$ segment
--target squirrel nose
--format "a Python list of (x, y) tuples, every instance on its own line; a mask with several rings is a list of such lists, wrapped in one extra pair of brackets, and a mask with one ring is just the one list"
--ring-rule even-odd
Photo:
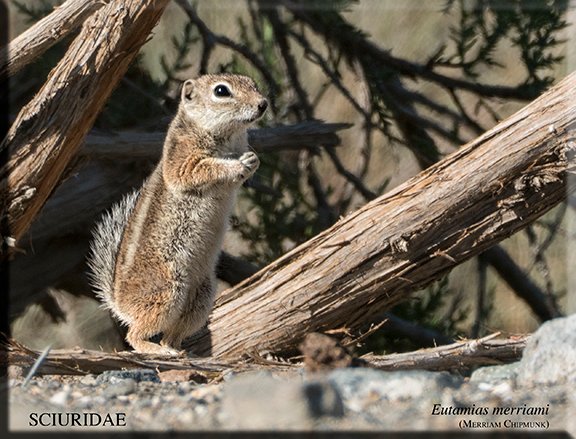
[(258, 104), (258, 109), (261, 115), (262, 114), (263, 114), (267, 108), (268, 106), (268, 101), (265, 99)]

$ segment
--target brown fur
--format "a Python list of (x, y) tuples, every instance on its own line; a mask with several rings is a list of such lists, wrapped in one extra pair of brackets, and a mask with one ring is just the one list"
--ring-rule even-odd
[[(255, 153), (247, 151), (246, 128), (264, 113), (267, 103), (250, 78), (237, 75), (208, 75), (184, 82), (179, 109), (168, 131), (160, 163), (142, 187), (138, 196), (128, 208), (132, 209), (125, 224), (117, 251), (112, 253), (115, 260), (112, 288), (101, 287), (99, 293), (113, 313), (129, 326), (127, 340), (137, 351), (161, 354), (176, 354), (183, 339), (197, 331), (205, 324), (214, 300), (215, 266), (221, 243), (237, 188), (256, 171), (259, 163)], [(96, 236), (93, 252), (106, 245), (106, 227), (101, 226)], [(226, 87), (232, 96), (216, 96), (217, 85)], [(149, 338), (160, 332), (164, 333), (160, 345), (150, 342)], [(93, 262), (96, 281), (104, 268)]]

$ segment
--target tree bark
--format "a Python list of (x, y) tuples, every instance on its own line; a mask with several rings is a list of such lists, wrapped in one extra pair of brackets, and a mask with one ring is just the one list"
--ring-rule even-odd
[(47, 16), (40, 20), (8, 44), (0, 49), (0, 78), (5, 78), (13, 75), (40, 56), (47, 50), (80, 26), (89, 16), (102, 7), (111, 0), (68, 0)]
[(0, 193), (2, 201), (2, 222), (9, 230), (2, 230), (3, 239), (15, 244), (24, 233), (61, 178), (65, 169), (78, 150), (84, 138), (107, 99), (157, 22), (169, 0), (113, 0), (89, 18), (63, 58), (51, 73), (45, 84), (32, 101), (23, 108), (0, 146), (0, 150), (9, 149), (9, 160), (0, 170)]
[(574, 153), (576, 146), (572, 139), (576, 110), (576, 74), (572, 74), (539, 98), (491, 130), (385, 195), (376, 199), (309, 241), (291, 251), (241, 284), (223, 294), (217, 302), (206, 330), (188, 342), (194, 353), (219, 357), (239, 357), (253, 351), (285, 352), (297, 345), (308, 332), (344, 327), (352, 328), (408, 298), (410, 293), (429, 284), (463, 261), (477, 255), (533, 221), (565, 198), (567, 172), (575, 172)]

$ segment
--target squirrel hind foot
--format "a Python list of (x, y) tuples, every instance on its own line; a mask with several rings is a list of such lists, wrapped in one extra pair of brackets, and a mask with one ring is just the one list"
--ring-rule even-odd
[(126, 341), (133, 347), (135, 352), (140, 353), (174, 357), (175, 356), (182, 356), (183, 352), (176, 349), (172, 346), (170, 346), (165, 343), (158, 344), (148, 340), (147, 334), (138, 331), (138, 327), (133, 326), (130, 327), (126, 336)]
[(185, 356), (187, 351), (180, 351), (171, 347), (158, 344), (148, 341), (142, 340), (136, 343), (130, 343), (134, 348), (134, 352), (146, 354), (151, 354), (161, 356), (170, 356), (168, 357)]

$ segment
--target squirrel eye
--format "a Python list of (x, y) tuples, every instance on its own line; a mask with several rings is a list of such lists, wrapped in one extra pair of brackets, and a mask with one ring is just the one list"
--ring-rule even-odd
[(229, 89), (225, 85), (219, 84), (214, 89), (214, 95), (218, 97), (230, 97), (231, 95), (231, 93)]

